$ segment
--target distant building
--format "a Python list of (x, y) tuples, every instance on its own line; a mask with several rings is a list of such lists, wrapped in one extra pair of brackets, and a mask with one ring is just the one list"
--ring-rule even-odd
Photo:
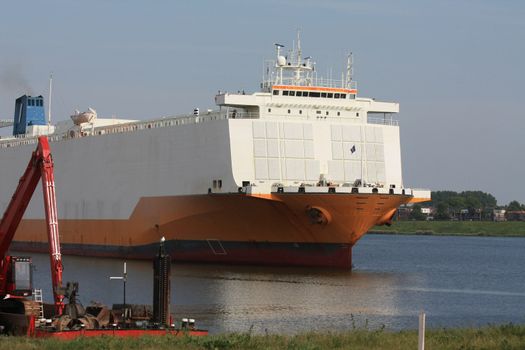
[(506, 221), (506, 210), (504, 209), (494, 209), (493, 212), (493, 221), (499, 222)]
[(525, 221), (525, 210), (522, 210), (518, 211), (506, 211), (505, 216), (508, 221)]
[(412, 209), (406, 206), (407, 205), (403, 205), (399, 207), (396, 213), (395, 218), (397, 220), (408, 220), (410, 216), (411, 210)]

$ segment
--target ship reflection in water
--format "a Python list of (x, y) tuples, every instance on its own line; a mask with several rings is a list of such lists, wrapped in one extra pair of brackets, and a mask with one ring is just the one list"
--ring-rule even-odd
[[(208, 328), (211, 332), (244, 331), (283, 333), (317, 330), (347, 330), (367, 327), (373, 329), (384, 327), (393, 330), (417, 327), (417, 313), (424, 308), (430, 327), (474, 326), (490, 323), (525, 323), (525, 316), (520, 312), (525, 293), (522, 288), (525, 284), (525, 277), (519, 270), (525, 263), (525, 239), (509, 238), (386, 236), (368, 235), (354, 250), (355, 271), (348, 271), (324, 269), (178, 264), (172, 265), (172, 311), (177, 319), (189, 316), (196, 318), (201, 327)], [(80, 282), (80, 297), (85, 305), (94, 300), (109, 304), (122, 302), (122, 284), (107, 277), (122, 273), (122, 261), (113, 259), (94, 259), (64, 256), (64, 280), (76, 280)], [(141, 261), (128, 261), (127, 301), (134, 303), (152, 303), (152, 263)], [(48, 260), (47, 255), (33, 254), (33, 259), (38, 268), (35, 274), (35, 285), (44, 288), (44, 299), (51, 300)]]

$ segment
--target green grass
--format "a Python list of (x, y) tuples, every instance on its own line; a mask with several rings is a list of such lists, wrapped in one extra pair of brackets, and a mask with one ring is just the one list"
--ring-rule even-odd
[(483, 236), (509, 236), (514, 237), (521, 236), (525, 237), (525, 222), (519, 222), (515, 221), (511, 222), (465, 221), (394, 221), (391, 227), (383, 226), (376, 226), (369, 232), (393, 234), (420, 234), (443, 235), (460, 235)]
[[(17, 337), (8, 337), (0, 338), (0, 349), (19, 350), (27, 349), (72, 350), (95, 349), (119, 350), (180, 349), (284, 349), (385, 349), (394, 350), (417, 349), (418, 336), (416, 331), (405, 331), (397, 332), (362, 330), (355, 330), (342, 333), (306, 333), (292, 336), (280, 335), (252, 335), (248, 333), (215, 335), (206, 337), (144, 337), (136, 339), (115, 338), (111, 337), (89, 338), (81, 338), (71, 341), (32, 339)], [(518, 326), (510, 324), (508, 325), (469, 329), (452, 329), (428, 330), (426, 336), (426, 349), (525, 349), (525, 326)]]

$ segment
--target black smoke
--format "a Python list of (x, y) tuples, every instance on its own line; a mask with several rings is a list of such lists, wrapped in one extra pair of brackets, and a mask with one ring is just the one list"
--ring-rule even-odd
[(22, 64), (18, 63), (10, 63), (5, 65), (0, 72), (0, 88), (5, 92), (9, 94), (24, 95), (22, 94), (32, 95), (32, 89), (26, 76)]

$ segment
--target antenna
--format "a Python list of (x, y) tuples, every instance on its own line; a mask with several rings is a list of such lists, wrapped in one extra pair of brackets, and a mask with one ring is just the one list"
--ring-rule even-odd
[(347, 58), (347, 64), (346, 83), (346, 87), (349, 89), (351, 89), (351, 85), (353, 78), (353, 54), (351, 51)]
[(51, 71), (49, 79), (49, 90), (48, 109), (48, 125), (51, 125), (51, 114), (52, 96), (52, 84), (53, 74)]
[(279, 80), (278, 82), (276, 78), (276, 84), (282, 83), (283, 74), (283, 70), (282, 65), (286, 64), (284, 62), (281, 66), (280, 62), (281, 60), (280, 52), (281, 48), (284, 48), (284, 45), (278, 43), (274, 43), (274, 44), (276, 47), (277, 59), (276, 63), (276, 67), (278, 67), (279, 71)]
[(286, 47), (283, 45), (278, 43), (274, 43), (274, 44), (276, 47), (277, 52), (277, 56), (281, 55), (280, 54), (280, 49)]
[(296, 64), (299, 65), (301, 64), (301, 60), (302, 52), (301, 48), (300, 33), (300, 29), (297, 29), (297, 60)]
[(121, 276), (112, 276), (108, 278), (111, 280), (122, 280), (123, 282), (123, 307), (124, 311), (123, 315), (125, 319), (127, 318), (126, 301), (126, 292), (127, 272), (127, 262), (124, 262), (123, 269), (123, 275)]

